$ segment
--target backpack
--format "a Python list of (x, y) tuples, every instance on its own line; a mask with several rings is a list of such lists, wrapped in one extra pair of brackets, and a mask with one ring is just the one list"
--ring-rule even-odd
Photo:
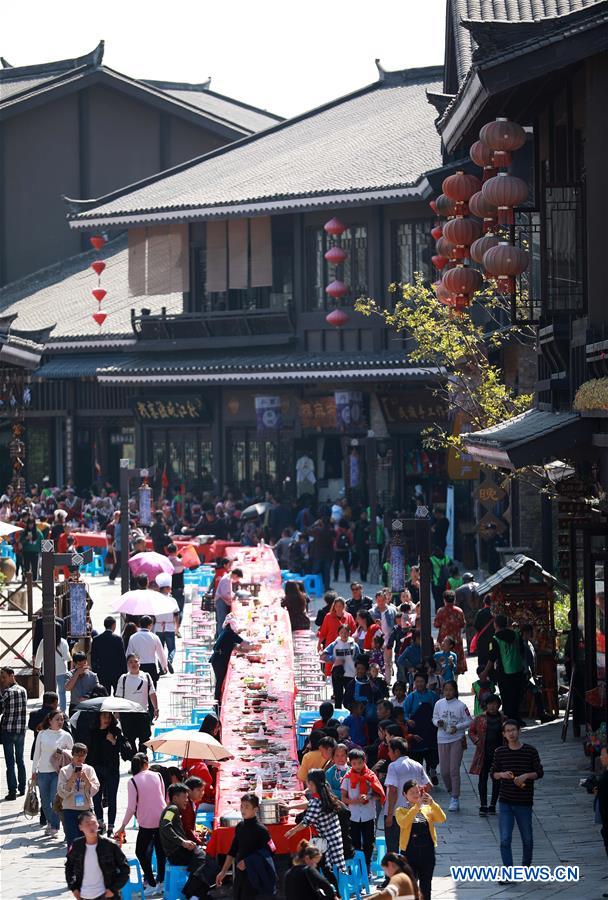
[(502, 670), (505, 675), (517, 674), (523, 672), (523, 659), (520, 646), (519, 633), (515, 632), (516, 636), (514, 640), (510, 643), (499, 638), (495, 634), (493, 640), (496, 640), (500, 655)]
[(341, 551), (345, 551), (350, 550), (350, 542), (348, 536), (346, 532), (342, 532), (338, 537), (336, 545), (337, 550)]

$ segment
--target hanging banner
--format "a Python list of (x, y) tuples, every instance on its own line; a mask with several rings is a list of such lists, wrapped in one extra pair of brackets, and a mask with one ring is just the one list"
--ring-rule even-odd
[(405, 586), (405, 550), (404, 546), (400, 544), (392, 543), (390, 554), (390, 561), (391, 569), (390, 573), (391, 583), (391, 589), (393, 593), (401, 593)]
[(349, 483), (351, 488), (358, 488), (360, 485), (361, 462), (358, 448), (353, 447), (349, 455)]
[(147, 485), (142, 485), (139, 489), (139, 524), (147, 526), (151, 524), (152, 520), (151, 505), (152, 489)]
[(81, 638), (87, 636), (86, 605), (86, 585), (81, 582), (76, 583), (71, 583), (69, 588), (70, 598), (70, 611), (69, 634), (70, 638)]
[(281, 400), (280, 396), (255, 396), (255, 403), (257, 430), (258, 435), (262, 435), (266, 434), (275, 437), (277, 432), (282, 426)]
[(336, 411), (336, 423), (339, 430), (344, 431), (360, 431), (364, 429), (364, 421), (363, 396), (361, 392), (355, 391), (334, 392)]

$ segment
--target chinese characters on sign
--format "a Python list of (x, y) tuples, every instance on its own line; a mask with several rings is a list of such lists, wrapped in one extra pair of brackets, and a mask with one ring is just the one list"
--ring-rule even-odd
[(142, 399), (135, 401), (135, 413), (141, 419), (148, 421), (165, 421), (169, 420), (180, 421), (196, 421), (207, 417), (207, 410), (201, 397), (183, 399), (174, 398), (152, 399)]
[(302, 428), (320, 430), (325, 428), (334, 430), (336, 427), (336, 408), (334, 396), (329, 396), (309, 399), (300, 401), (300, 419)]
[(484, 508), (489, 509), (506, 497), (506, 493), (504, 489), (496, 484), (487, 474), (484, 474), (484, 479), (474, 492), (473, 496)]
[(278, 396), (255, 396), (255, 403), (257, 430), (258, 435), (268, 434), (274, 437), (282, 426), (282, 421), (281, 398)]
[(70, 584), (70, 617), (69, 632), (71, 638), (87, 637), (86, 606), (86, 587), (84, 583), (80, 582)]
[(403, 424), (425, 422), (445, 422), (447, 418), (447, 406), (438, 399), (430, 398), (426, 395), (413, 393), (409, 394), (388, 394), (378, 396), (387, 424)]

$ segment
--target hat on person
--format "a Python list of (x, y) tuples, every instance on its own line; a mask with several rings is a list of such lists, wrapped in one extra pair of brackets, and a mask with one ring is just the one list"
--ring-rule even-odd
[(54, 514), (56, 520), (57, 519), (66, 519), (68, 514), (66, 510), (61, 509), (57, 509)]
[(155, 581), (159, 588), (172, 587), (172, 577), (169, 573), (161, 572), (156, 576)]

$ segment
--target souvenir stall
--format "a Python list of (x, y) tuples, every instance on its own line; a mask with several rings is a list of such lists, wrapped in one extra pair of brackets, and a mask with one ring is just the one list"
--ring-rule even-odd
[(556, 634), (553, 611), (555, 578), (531, 558), (517, 554), (506, 565), (477, 587), (478, 596), (485, 597), (489, 592), (492, 597), (492, 610), (495, 614), (502, 613), (519, 626), (530, 624), (533, 630), (532, 639), (537, 655), (537, 674), (542, 682), (542, 689), (547, 712), (558, 715)]

